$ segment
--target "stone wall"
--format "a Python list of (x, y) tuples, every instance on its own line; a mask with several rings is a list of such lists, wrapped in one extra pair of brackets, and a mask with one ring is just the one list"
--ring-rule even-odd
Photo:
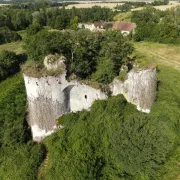
[[(24, 78), (26, 89), (28, 105), (28, 116), (29, 114), (28, 122), (31, 128), (32, 132), (33, 140), (37, 141), (41, 141), (43, 138), (52, 133), (57, 129), (56, 124), (56, 119), (62, 115), (68, 112), (75, 112), (83, 110), (83, 109), (88, 110), (91, 106), (94, 101), (100, 99), (106, 99), (107, 95), (99, 89), (93, 88), (85, 84), (81, 83), (76, 80), (73, 80), (69, 82), (66, 79), (66, 70), (64, 69), (61, 75), (57, 76), (43, 76), (40, 78), (30, 77), (24, 74)], [(127, 100), (129, 102), (136, 105), (138, 110), (149, 113), (156, 96), (156, 88), (157, 84), (156, 75), (156, 69), (148, 69), (146, 70), (136, 71), (132, 70), (128, 73), (127, 78), (128, 79), (123, 82), (117, 79), (116, 79), (109, 85), (113, 95), (123, 94)], [(48, 69), (54, 69), (53, 63), (49, 67), (47, 58), (45, 58), (45, 67)], [(64, 66), (64, 60), (55, 61), (55, 66)]]
[(143, 70), (139, 71), (131, 70), (128, 74), (127, 80), (126, 80), (123, 82), (117, 79), (114, 79), (110, 86), (111, 87), (112, 95), (123, 94), (128, 102), (129, 102), (136, 105), (138, 110), (144, 112), (149, 113), (152, 105), (155, 100), (156, 96), (157, 88), (156, 69), (146, 69), (148, 70)]
[(108, 97), (105, 94), (99, 90), (88, 86), (89, 85), (82, 84), (77, 81), (73, 81), (69, 82), (65, 79), (65, 71), (63, 74), (57, 77), (48, 76), (39, 78), (29, 77), (24, 74), (24, 79), (26, 88), (28, 105), (28, 122), (31, 128), (32, 133), (33, 137), (33, 140), (37, 141), (41, 141), (44, 137), (52, 133), (56, 128), (56, 119), (65, 113), (72, 111), (74, 112), (83, 110), (84, 109), (89, 109), (94, 101), (98, 99), (104, 99)]

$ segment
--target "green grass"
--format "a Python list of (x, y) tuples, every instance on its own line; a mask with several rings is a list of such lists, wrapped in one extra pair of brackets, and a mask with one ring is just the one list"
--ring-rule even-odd
[(24, 43), (23, 41), (26, 37), (26, 31), (24, 30), (20, 30), (22, 31), (18, 31), (18, 33), (22, 38), (23, 40), (22, 41), (18, 41), (4, 44), (0, 45), (0, 51), (6, 50), (8, 51), (12, 51), (18, 54), (25, 53), (25, 50), (23, 48)]
[(27, 35), (26, 34), (26, 30), (21, 30), (19, 32), (18, 30), (18, 34), (22, 37), (23, 41), (25, 39)]
[(128, 12), (124, 13), (120, 13), (116, 15), (113, 19), (115, 20), (113, 21), (120, 21), (131, 22), (131, 20), (132, 12)]
[(16, 42), (8, 43), (0, 45), (0, 51), (7, 50), (8, 51), (12, 51), (18, 54), (24, 53), (25, 51), (23, 48), (23, 41), (18, 41)]

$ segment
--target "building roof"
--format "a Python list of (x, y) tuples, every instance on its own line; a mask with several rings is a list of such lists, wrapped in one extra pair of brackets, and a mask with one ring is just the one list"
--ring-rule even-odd
[(114, 23), (112, 28), (115, 29), (123, 31), (130, 31), (128, 32), (132, 31), (133, 31), (133, 30), (136, 26), (136, 24), (134, 23), (126, 22), (122, 22), (118, 21)]
[(94, 22), (94, 26), (97, 28), (103, 28), (104, 26), (104, 22)]

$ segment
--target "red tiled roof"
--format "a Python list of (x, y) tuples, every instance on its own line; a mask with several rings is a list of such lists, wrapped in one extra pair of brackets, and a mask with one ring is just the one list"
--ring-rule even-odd
[(115, 29), (123, 31), (129, 31), (129, 32), (133, 30), (136, 26), (136, 24), (134, 23), (126, 22), (122, 22), (118, 21), (114, 23), (112, 28)]

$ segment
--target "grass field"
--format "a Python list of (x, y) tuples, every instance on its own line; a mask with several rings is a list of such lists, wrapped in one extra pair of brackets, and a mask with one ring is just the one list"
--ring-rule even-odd
[(0, 6), (6, 6), (10, 4), (8, 4), (0, 4)]
[(23, 47), (23, 42), (22, 41), (18, 41), (16, 42), (8, 43), (0, 45), (0, 51), (6, 50), (9, 51), (13, 51), (17, 53), (18, 54), (23, 53), (24, 52)]
[(131, 22), (131, 20), (132, 12), (128, 12), (124, 13), (120, 13), (115, 16), (114, 16), (113, 20), (116, 21), (120, 21)]
[[(0, 45), (0, 51), (6, 50), (9, 51), (13, 51), (18, 54), (26, 52), (25, 51), (23, 48), (23, 41), (15, 41), (17, 42), (13, 42)], [(22, 31), (18, 31), (18, 34), (20, 34), (23, 40), (24, 39), (26, 38), (26, 34), (25, 30), (20, 30)]]
[[(176, 3), (174, 4), (165, 5), (159, 6), (154, 6), (154, 8), (164, 11), (167, 9), (172, 8), (178, 6), (180, 6), (180, 3)], [(133, 9), (130, 11), (134, 11), (143, 9), (145, 7), (141, 7)]]
[(70, 9), (73, 7), (73, 6), (77, 8), (90, 8), (94, 6), (99, 6), (108, 8), (113, 9), (118, 5), (122, 5), (124, 3), (83, 3), (79, 4), (75, 4), (69, 5), (65, 8)]
[[(163, 65), (167, 66), (172, 67), (180, 71), (180, 46), (156, 43), (146, 42), (138, 42), (134, 43), (135, 50), (135, 54), (140, 57), (139, 58), (140, 63), (143, 63), (143, 58), (145, 55), (146, 61), (149, 63), (147, 64)], [(142, 62), (141, 60), (140, 59), (142, 59)]]

